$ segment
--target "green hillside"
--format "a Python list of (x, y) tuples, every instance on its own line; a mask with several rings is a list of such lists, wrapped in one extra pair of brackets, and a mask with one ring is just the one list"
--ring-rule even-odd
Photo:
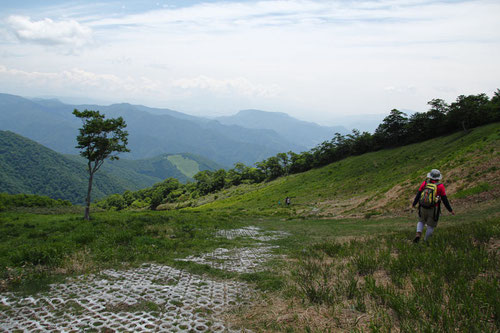
[(444, 176), (443, 180), (453, 204), (464, 205), (470, 195), (479, 196), (483, 199), (498, 197), (498, 187), (500, 180), (500, 158), (499, 154), (500, 124), (496, 123), (474, 129), (467, 133), (462, 132), (394, 149), (388, 149), (348, 158), (330, 165), (303, 173), (283, 177), (269, 183), (254, 185), (244, 185), (226, 190), (200, 200), (196, 203), (206, 208), (221, 209), (233, 209), (273, 213), (278, 211), (286, 196), (292, 197), (291, 210), (300, 215), (314, 215), (326, 217), (356, 217), (386, 213), (390, 211), (392, 214), (408, 210), (416, 190), (430, 169), (435, 168), (440, 169)]
[(128, 160), (122, 159), (108, 163), (110, 166), (125, 167), (138, 173), (160, 179), (156, 182), (169, 178), (175, 178), (184, 183), (188, 181), (192, 181), (195, 174), (200, 171), (207, 170), (216, 170), (222, 168), (222, 166), (199, 155), (188, 153), (181, 153), (179, 154), (163, 154), (152, 158), (137, 160)]
[[(128, 189), (135, 190), (145, 188), (169, 178), (177, 178), (182, 184), (192, 180), (192, 177), (198, 172), (204, 170), (215, 170), (223, 167), (216, 163), (200, 156), (194, 154), (184, 153), (182, 154), (163, 154), (152, 158), (136, 160), (131, 160), (122, 158), (114, 161), (106, 160), (102, 167), (102, 171), (121, 179), (125, 179), (134, 185)], [(79, 155), (67, 155), (65, 156), (85, 164), (85, 160)]]
[[(56, 199), (68, 200), (76, 204), (83, 203), (86, 194), (88, 178), (85, 161), (82, 157), (75, 155), (61, 155), (33, 141), (9, 131), (0, 131), (0, 192), (15, 194), (19, 193), (44, 195)], [(93, 199), (99, 199), (114, 193), (122, 193), (127, 190), (135, 191), (147, 187), (171, 177), (177, 178), (182, 182), (190, 180), (195, 166), (200, 170), (215, 169), (218, 165), (203, 158), (188, 154), (180, 155), (165, 155), (150, 159), (133, 161), (121, 160), (112, 162), (106, 161), (101, 170), (97, 173), (92, 193)], [(191, 170), (176, 166), (167, 159), (171, 156), (175, 156), (186, 164), (191, 163)]]
[[(20, 193), (44, 195), (56, 199), (68, 200), (74, 203), (83, 203), (86, 194), (88, 177), (84, 164), (67, 158), (33, 141), (8, 131), (0, 131), (0, 175), (0, 191), (12, 194)], [(93, 190), (93, 198), (99, 198), (112, 193), (124, 191), (129, 184), (121, 183), (105, 173), (101, 173), (96, 176), (95, 186)]]

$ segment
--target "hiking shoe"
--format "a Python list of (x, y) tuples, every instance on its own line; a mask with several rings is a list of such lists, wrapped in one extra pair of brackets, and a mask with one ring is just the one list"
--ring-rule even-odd
[(417, 235), (417, 237), (416, 235), (413, 241), (414, 243), (418, 243), (420, 239), (420, 236)]

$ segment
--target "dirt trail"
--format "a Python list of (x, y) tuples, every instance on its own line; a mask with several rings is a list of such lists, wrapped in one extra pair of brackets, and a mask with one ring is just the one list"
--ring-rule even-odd
[[(88, 331), (103, 331), (107, 332), (122, 331), (147, 332), (157, 331), (174, 332), (237, 332), (223, 321), (223, 313), (232, 307), (249, 302), (255, 291), (247, 284), (231, 280), (216, 280), (196, 275), (164, 265), (145, 264), (138, 268), (126, 270), (105, 270), (95, 275), (83, 276), (72, 279), (63, 284), (53, 284), (48, 292), (25, 298), (14, 293), (4, 293), (0, 295), (0, 332), (11, 332), (20, 330), (34, 332), (59, 331), (65, 332)], [(230, 250), (218, 249), (210, 253), (181, 259), (209, 265), (215, 268), (239, 272), (254, 272), (262, 269), (262, 264), (274, 256), (271, 252), (274, 247), (262, 242), (288, 236), (281, 232), (264, 232), (255, 226), (241, 229), (220, 231), (216, 236), (229, 238), (246, 237), (259, 241), (256, 246)]]

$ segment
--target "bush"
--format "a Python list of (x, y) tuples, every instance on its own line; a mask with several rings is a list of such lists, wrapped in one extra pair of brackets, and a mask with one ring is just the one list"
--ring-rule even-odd
[(130, 206), (131, 209), (144, 209), (150, 207), (151, 203), (147, 201), (143, 201), (138, 199), (133, 202), (132, 203)]
[(68, 201), (59, 199), (56, 200), (46, 196), (35, 195), (29, 194), (14, 194), (0, 193), (0, 211), (8, 208), (17, 207), (56, 207), (69, 206), (73, 205)]
[(18, 248), (11, 253), (11, 260), (14, 264), (19, 266), (24, 264), (33, 265), (42, 265), (55, 266), (59, 264), (64, 256), (65, 252), (63, 244), (55, 244), (27, 245)]

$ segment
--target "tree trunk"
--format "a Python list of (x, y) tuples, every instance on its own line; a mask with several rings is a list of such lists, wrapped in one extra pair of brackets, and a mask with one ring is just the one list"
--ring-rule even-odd
[(464, 132), (467, 133), (468, 131), (466, 126), (466, 122), (464, 121), (461, 122)]
[(93, 178), (93, 173), (89, 173), (89, 177), (88, 190), (86, 199), (86, 203), (84, 219), (86, 220), (90, 220), (90, 212), (91, 194)]

